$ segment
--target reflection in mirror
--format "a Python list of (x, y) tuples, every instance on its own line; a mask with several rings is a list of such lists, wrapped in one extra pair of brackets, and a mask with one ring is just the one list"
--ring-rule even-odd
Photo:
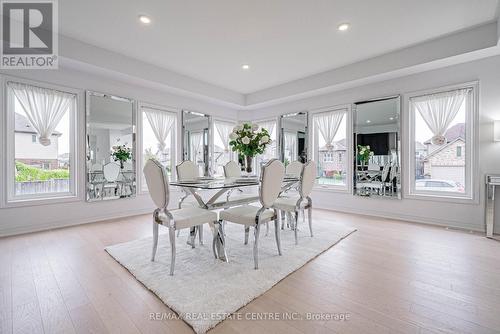
[(198, 167), (199, 171), (199, 175), (208, 176), (210, 175), (210, 145), (209, 141), (210, 135), (210, 116), (196, 112), (188, 111), (184, 110), (182, 114), (183, 138), (183, 160), (189, 160), (195, 163)]
[(86, 107), (87, 111), (86, 118), (86, 132), (87, 182), (86, 195), (87, 201), (104, 200), (130, 197), (135, 195), (136, 189), (135, 160), (135, 119), (134, 114), (135, 108), (133, 100), (94, 92), (87, 92)]
[(354, 193), (361, 196), (373, 196), (393, 198), (401, 198), (400, 175), (400, 96), (355, 103), (354, 138), (355, 165), (354, 170)]
[(307, 112), (300, 112), (296, 113), (283, 115), (280, 118), (280, 157), (286, 167), (290, 162), (299, 161), (303, 163), (307, 162), (307, 149), (308, 127), (308, 119)]

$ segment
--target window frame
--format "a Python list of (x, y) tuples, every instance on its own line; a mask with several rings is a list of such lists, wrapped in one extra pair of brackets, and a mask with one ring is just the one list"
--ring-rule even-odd
[(138, 128), (136, 142), (136, 146), (138, 147), (137, 156), (139, 163), (136, 163), (136, 175), (141, 177), (136, 177), (137, 183), (138, 194), (148, 194), (149, 192), (143, 181), (143, 172), (144, 163), (143, 159), (144, 155), (143, 134), (144, 130), (143, 123), (143, 108), (148, 108), (170, 113), (175, 116), (175, 120), (173, 126), (174, 133), (171, 136), (172, 159), (171, 160), (171, 175), (172, 179), (176, 179), (176, 167), (178, 160), (178, 155), (179, 149), (178, 145), (179, 141), (179, 119), (181, 110), (178, 108), (153, 104), (147, 102), (139, 101), (137, 108), (137, 124)]
[[(83, 98), (82, 97), (82, 90), (54, 84), (10, 76), (6, 76), (2, 75), (1, 86), (2, 84), (1, 94), (4, 101), (2, 105), (4, 110), (1, 129), (2, 133), (2, 138), (4, 143), (1, 147), (2, 154), (5, 158), (2, 167), (1, 179), (6, 186), (1, 193), (1, 207), (5, 208), (59, 203), (68, 202), (80, 201), (82, 196), (80, 191), (82, 182), (81, 174), (79, 153), (81, 149), (81, 143), (79, 139), (82, 134), (77, 125), (82, 122), (81, 111)], [(19, 83), (34, 86), (45, 89), (56, 90), (75, 95), (75, 102), (69, 118), (70, 126), (69, 144), (70, 152), (70, 183), (68, 192), (64, 192), (18, 196), (15, 195), (15, 167), (9, 162), (15, 158), (15, 149), (14, 112), (8, 112), (13, 110), (14, 96), (8, 93), (8, 82)]]
[(316, 152), (316, 148), (318, 144), (319, 133), (314, 120), (314, 116), (320, 114), (334, 111), (345, 110), (346, 130), (346, 159), (343, 160), (346, 166), (346, 185), (334, 185), (318, 184), (316, 181), (313, 189), (319, 191), (335, 192), (351, 194), (353, 193), (352, 185), (353, 171), (352, 165), (353, 163), (353, 125), (352, 104), (344, 104), (342, 105), (337, 105), (308, 110), (310, 128), (309, 139), (308, 152), (312, 152), (307, 159), (319, 162), (319, 153)]
[[(268, 118), (260, 119), (253, 121), (244, 121), (246, 122), (250, 122), (254, 124), (258, 124), (260, 128), (262, 123), (270, 122), (274, 122), (275, 124), (275, 135), (274, 142), (276, 146), (275, 149), (275, 155), (271, 158), (278, 159), (279, 155), (279, 131), (278, 127), (279, 117), (271, 117), (273, 118)], [(259, 160), (259, 156), (258, 156), (254, 159), (253, 163), (254, 173), (259, 176), (260, 176)]]
[[(479, 148), (479, 81), (469, 82), (413, 92), (404, 94), (404, 117), (407, 118), (404, 122), (406, 134), (404, 147), (407, 148), (404, 160), (406, 163), (406, 187), (404, 187), (404, 198), (458, 203), (473, 204), (479, 204), (479, 190), (480, 182), (478, 182), (479, 170), (478, 166)], [(411, 99), (415, 97), (451, 91), (460, 89), (471, 89), (471, 97), (472, 101), (470, 101), (471, 110), (466, 112), (465, 165), (465, 186), (466, 192), (463, 196), (457, 193), (450, 193), (435, 191), (416, 191), (415, 178), (415, 142), (414, 138), (415, 134), (415, 112), (410, 104)]]
[[(224, 123), (230, 125), (234, 128), (238, 124), (238, 120), (229, 119), (225, 119), (220, 117), (212, 116), (210, 126), (210, 136), (209, 140), (210, 144), (210, 148), (209, 148), (211, 152), (210, 156), (210, 165), (211, 175), (215, 175), (216, 170), (215, 159), (215, 138), (217, 130), (216, 131), (215, 123)], [(238, 162), (238, 157), (236, 152), (232, 151), (229, 145), (230, 160)]]

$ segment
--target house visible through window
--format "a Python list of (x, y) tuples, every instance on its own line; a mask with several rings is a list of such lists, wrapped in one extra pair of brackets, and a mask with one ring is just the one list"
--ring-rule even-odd
[(317, 182), (323, 185), (338, 186), (345, 187), (347, 184), (347, 173), (346, 156), (348, 152), (346, 140), (347, 126), (347, 109), (341, 109), (318, 113), (313, 115), (313, 141), (314, 145), (313, 158), (317, 163), (318, 173), (319, 178)]
[(411, 163), (413, 171), (411, 193), (416, 194), (431, 195), (445, 197), (471, 197), (472, 189), (472, 167), (470, 150), (473, 146), (471, 131), (475, 112), (474, 91), (472, 87), (465, 88), (412, 97), (410, 99), (410, 115), (412, 122), (413, 159)]
[(74, 128), (73, 123), (75, 118), (76, 98), (75, 94), (18, 83), (9, 82), (7, 86), (8, 110), (10, 120), (8, 145), (13, 145), (13, 156), (9, 156), (10, 162), (8, 169), (9, 199), (12, 200), (70, 195), (74, 195), (75, 181), (71, 157), (74, 156)]

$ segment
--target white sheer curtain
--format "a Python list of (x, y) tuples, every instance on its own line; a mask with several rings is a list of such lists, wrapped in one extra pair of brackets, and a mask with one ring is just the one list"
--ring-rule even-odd
[(19, 83), (8, 82), (8, 86), (13, 92), (24, 111), (32, 127), (37, 132), (40, 144), (48, 147), (51, 143), (50, 138), (61, 119), (68, 110), (74, 106), (75, 99), (75, 95), (68, 93), (33, 86)]
[(230, 142), (229, 136), (232, 131), (234, 124), (222, 122), (214, 121), (214, 126), (221, 140), (224, 147), (224, 150), (226, 153), (230, 151), (229, 148), (229, 140)]
[(288, 152), (288, 156), (290, 163), (291, 161), (295, 161), (298, 159), (297, 154), (297, 134), (295, 133), (289, 132), (285, 132), (284, 135), (285, 144), (284, 147), (286, 152)]
[(325, 147), (330, 151), (333, 147), (333, 141), (341, 123), (346, 110), (339, 110), (320, 114), (314, 116), (315, 123), (321, 135), (326, 143)]
[(268, 132), (272, 140), (275, 140), (275, 136), (276, 122), (274, 121), (264, 121), (262, 122), (258, 122), (257, 124), (262, 128), (266, 129)]
[(195, 163), (197, 163), (197, 157), (198, 153), (201, 149), (203, 136), (203, 132), (191, 132), (190, 135), (191, 155), (191, 160)]
[(461, 89), (452, 91), (434, 94), (411, 98), (411, 101), (415, 108), (420, 114), (431, 131), (435, 135), (430, 141), (436, 145), (441, 145), (446, 143), (446, 139), (444, 135), (449, 126), (456, 116), (460, 109), (470, 89)]
[(160, 152), (164, 151), (166, 147), (166, 141), (168, 136), (172, 129), (173, 125), (175, 121), (175, 115), (169, 113), (164, 111), (148, 108), (143, 108), (143, 112), (144, 112), (151, 127), (156, 139), (158, 142), (158, 148)]

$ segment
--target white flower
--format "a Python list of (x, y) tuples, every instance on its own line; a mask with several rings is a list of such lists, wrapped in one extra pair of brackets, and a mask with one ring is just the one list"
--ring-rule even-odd
[(243, 130), (243, 125), (242, 124), (238, 124), (235, 128), (236, 129), (233, 131), (237, 132), (235, 131), (239, 131)]
[(367, 144), (366, 149), (370, 150), (370, 146), (368, 145)]
[(238, 130), (238, 125), (233, 128), (233, 132), (237, 132), (239, 129)]
[(360, 151), (360, 153), (362, 156), (365, 152), (365, 150), (363, 147)]
[(370, 154), (368, 155), (373, 156), (374, 154), (374, 152), (370, 152)]
[(229, 135), (229, 139), (233, 140), (237, 139), (238, 135), (234, 132), (231, 132)]
[(262, 143), (264, 144), (269, 142), (270, 140), (269, 136), (263, 136), (261, 139), (261, 143)]
[(245, 136), (246, 137), (244, 137), (241, 139), (242, 143), (246, 145), (250, 143), (250, 139), (249, 138)]
[(259, 127), (259, 125), (257, 124), (253, 124), (251, 125), (252, 131), (257, 131)]

